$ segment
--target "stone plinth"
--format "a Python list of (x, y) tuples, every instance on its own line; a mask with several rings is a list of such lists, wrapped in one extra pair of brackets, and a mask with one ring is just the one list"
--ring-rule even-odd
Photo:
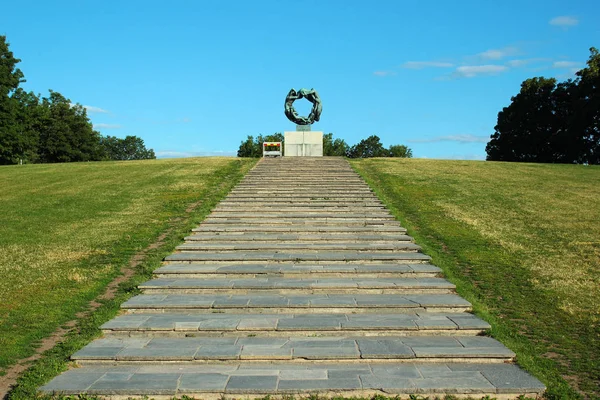
[(284, 153), (285, 157), (294, 156), (315, 157), (319, 157), (323, 156), (323, 131), (290, 131), (288, 132), (284, 132)]

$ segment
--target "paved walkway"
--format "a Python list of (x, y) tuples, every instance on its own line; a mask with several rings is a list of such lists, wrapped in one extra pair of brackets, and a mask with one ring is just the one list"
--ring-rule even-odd
[(542, 393), (544, 385), (512, 363), (514, 353), (497, 341), (481, 335), (490, 325), (469, 313), (471, 305), (455, 293), (453, 285), (442, 277), (440, 269), (434, 266), (343, 158), (323, 158), (263, 159), (173, 254), (168, 256), (152, 280), (139, 286), (143, 293), (122, 304), (123, 313), (102, 326), (104, 335), (71, 357), (79, 364), (42, 387), (42, 391), (70, 394), (89, 393), (125, 398), (134, 395), (150, 395), (155, 398), (186, 395), (218, 399), (222, 394), (260, 396), (318, 392), (326, 395), (421, 394), (488, 395), (511, 398)]

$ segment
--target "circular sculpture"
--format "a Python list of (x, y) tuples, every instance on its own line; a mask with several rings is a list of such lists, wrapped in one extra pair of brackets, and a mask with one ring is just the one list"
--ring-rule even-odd
[[(291, 89), (286, 98), (285, 103), (285, 116), (291, 121), (299, 125), (309, 125), (318, 120), (319, 122), (322, 109), (321, 102), (317, 92), (313, 89), (307, 89), (303, 88), (298, 91)], [(294, 100), (305, 98), (313, 104), (312, 110), (308, 117), (299, 116), (293, 106)]]

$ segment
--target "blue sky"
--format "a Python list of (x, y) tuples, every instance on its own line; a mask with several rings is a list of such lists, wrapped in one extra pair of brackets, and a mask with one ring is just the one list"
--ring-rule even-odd
[[(312, 129), (331, 132), (351, 145), (372, 134), (378, 135), (384, 145), (407, 144), (416, 157), (462, 159), (485, 159), (485, 146), (495, 125), (498, 111), (509, 104), (523, 80), (537, 75), (565, 80), (585, 65), (591, 46), (600, 47), (600, 1), (507, 0), (367, 1), (341, 0), (297, 1), (148, 1), (41, 1), (20, 0), (3, 4), (0, 34), (6, 36), (27, 80), (23, 87), (46, 96), (50, 88), (87, 107), (88, 114), (97, 129), (104, 135), (141, 137), (161, 157), (180, 157), (202, 155), (233, 155), (246, 135), (268, 134), (296, 129), (284, 116), (283, 102), (289, 89), (313, 88), (318, 91), (324, 107), (320, 121)], [(307, 115), (311, 104), (303, 100), (293, 103), (301, 115)]]

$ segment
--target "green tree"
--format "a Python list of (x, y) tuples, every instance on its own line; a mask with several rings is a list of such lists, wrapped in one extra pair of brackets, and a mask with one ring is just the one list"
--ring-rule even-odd
[(18, 162), (20, 149), (23, 147), (21, 133), (17, 124), (18, 104), (16, 100), (11, 97), (12, 93), (18, 89), (20, 82), (24, 82), (24, 75), (16, 66), (21, 60), (14, 57), (13, 53), (9, 50), (9, 44), (6, 40), (6, 36), (0, 36), (0, 164), (13, 164)]
[[(246, 140), (241, 142), (240, 146), (237, 153), (237, 157), (253, 157), (255, 158), (262, 157), (263, 151), (262, 147), (264, 142), (282, 142), (283, 146), (284, 139), (284, 135), (281, 133), (274, 133), (274, 134), (265, 136), (263, 137), (260, 133), (255, 139), (252, 135), (248, 135)], [(283, 147), (282, 152), (283, 154)]]
[(486, 146), (487, 160), (556, 163), (579, 163), (600, 164), (600, 55), (597, 49), (592, 47), (586, 68), (577, 72), (577, 79), (558, 83), (553, 78), (547, 79), (543, 77), (528, 79), (522, 83), (520, 92), (511, 98), (511, 104), (499, 113), (495, 132)]
[(238, 157), (260, 157), (257, 152), (255, 148), (255, 144), (253, 135), (248, 135), (246, 140), (241, 142), (237, 154)]
[(539, 77), (528, 79), (522, 83), (520, 93), (511, 98), (512, 103), (498, 114), (498, 120), (495, 131), (486, 147), (487, 159), (498, 161), (545, 162), (553, 162), (556, 158), (554, 152), (559, 119), (556, 115), (554, 92), (556, 85), (556, 79)]
[(359, 143), (351, 147), (347, 153), (347, 156), (351, 158), (359, 158), (382, 157), (386, 157), (390, 154), (383, 146), (381, 142), (379, 137), (375, 135), (371, 135), (366, 139), (361, 140)]
[(113, 160), (132, 160), (155, 159), (156, 157), (153, 149), (147, 149), (142, 139), (136, 136), (127, 136), (123, 139), (113, 136), (100, 137), (100, 142), (103, 149), (106, 159)]
[(100, 134), (94, 130), (87, 116), (85, 108), (78, 104), (73, 105), (71, 101), (57, 92), (50, 91), (50, 97), (42, 99), (39, 119), (41, 123), (39, 127), (39, 160), (46, 163), (102, 160), (103, 152), (100, 143)]
[(573, 119), (578, 123), (577, 129), (581, 134), (580, 139), (582, 143), (581, 162), (585, 162), (591, 164), (600, 164), (600, 52), (594, 47), (590, 47), (590, 56), (587, 62), (587, 67), (577, 72), (576, 74), (578, 78), (577, 87), (577, 99), (574, 105), (576, 110), (576, 117)]
[(339, 138), (333, 139), (333, 133), (328, 133), (323, 135), (323, 156), (346, 156), (346, 154), (350, 148), (348, 144), (344, 140)]
[(21, 87), (14, 92), (12, 97), (16, 104), (16, 122), (19, 132), (19, 137), (17, 145), (13, 151), (13, 156), (24, 163), (33, 163), (38, 162), (39, 132), (41, 128), (39, 117), (41, 110), (39, 103), (39, 97), (32, 92), (25, 92)]
[(391, 145), (389, 148), (389, 157), (410, 158), (412, 158), (412, 150), (406, 146), (404, 145)]

